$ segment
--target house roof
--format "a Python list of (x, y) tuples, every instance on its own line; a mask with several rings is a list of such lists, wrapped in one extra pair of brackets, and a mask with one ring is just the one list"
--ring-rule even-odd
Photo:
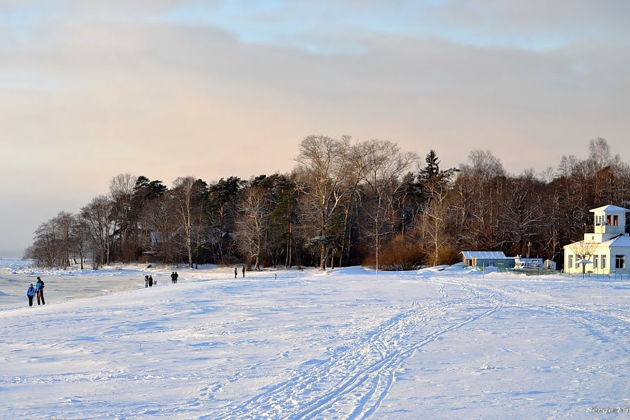
[(608, 246), (626, 247), (630, 247), (630, 236), (626, 235), (621, 235), (606, 242), (604, 243), (610, 245)]
[(589, 212), (598, 213), (602, 213), (600, 212), (609, 213), (623, 213), (630, 212), (630, 209), (628, 209), (612, 205), (607, 205), (605, 206), (589, 210), (591, 211)]
[[(596, 242), (586, 242), (591, 245), (595, 248), (602, 246), (611, 247), (615, 246), (616, 247), (630, 247), (630, 236), (626, 234), (623, 234), (606, 241), (600, 243)], [(579, 242), (572, 243), (564, 246), (563, 248), (568, 248), (572, 246), (579, 246), (585, 242), (583, 241), (577, 241)]]
[(461, 251), (465, 259), (507, 259), (506, 255), (501, 251)]

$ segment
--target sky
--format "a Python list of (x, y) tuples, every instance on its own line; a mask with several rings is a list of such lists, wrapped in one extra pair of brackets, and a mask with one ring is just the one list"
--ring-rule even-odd
[(586, 156), (590, 139), (603, 136), (622, 159), (630, 162), (630, 100), (630, 1), (545, 0), (517, 1), (471, 0), (339, 0), (327, 2), (302, 0), (120, 0), (0, 0), (0, 255), (19, 254), (30, 244), (36, 227), (62, 210), (76, 212), (94, 197), (107, 192), (112, 177), (123, 172), (171, 183), (178, 176), (194, 175), (209, 182), (233, 175), (245, 178), (264, 173), (287, 172), (294, 167), (300, 141), (308, 135), (351, 136), (358, 141), (376, 138), (396, 142), (402, 150), (424, 154), (434, 148), (445, 167), (464, 163), (471, 150), (491, 150), (511, 173), (555, 167), (563, 155)]

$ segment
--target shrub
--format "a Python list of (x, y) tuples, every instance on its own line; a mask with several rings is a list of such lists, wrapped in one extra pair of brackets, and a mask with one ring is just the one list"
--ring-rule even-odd
[[(425, 258), (424, 253), (416, 241), (408, 237), (406, 238), (401, 235), (397, 235), (382, 247), (379, 257), (379, 268), (385, 270), (406, 270), (415, 269), (422, 265)], [(364, 262), (365, 265), (375, 265), (375, 255), (370, 255)]]

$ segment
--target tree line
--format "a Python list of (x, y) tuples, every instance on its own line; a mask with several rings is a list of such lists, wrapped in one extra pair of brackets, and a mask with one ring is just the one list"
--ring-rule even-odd
[(574, 156), (564, 156), (557, 167), (538, 175), (530, 170), (518, 175), (508, 174), (499, 160), (489, 151), (473, 150), (465, 163), (456, 168), (441, 169), (438, 155), (432, 150), (421, 160), (415, 153), (402, 151), (391, 141), (373, 140), (353, 143), (349, 137), (309, 136), (300, 143), (296, 167), (289, 173), (256, 176), (248, 180), (233, 176), (210, 183), (191, 176), (177, 178), (169, 189), (162, 181), (128, 174), (117, 175), (111, 181), (109, 193), (94, 198), (76, 214), (62, 212), (39, 226), (26, 256), (42, 266), (66, 268), (73, 264), (89, 264), (94, 268), (115, 262), (154, 261), (194, 265), (206, 263), (230, 264), (243, 262), (254, 268), (269, 266), (317, 266), (321, 268), (363, 264), (382, 269), (404, 269), (457, 262), (461, 250), (501, 250), (510, 255), (528, 255), (549, 258), (562, 264), (562, 246), (579, 239), (592, 225), (589, 209), (611, 203), (623, 206), (630, 201), (630, 167), (612, 154), (606, 139), (590, 140), (588, 158), (581, 160)]

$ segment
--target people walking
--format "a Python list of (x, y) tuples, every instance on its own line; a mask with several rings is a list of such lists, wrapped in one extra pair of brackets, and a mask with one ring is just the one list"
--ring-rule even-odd
[(172, 272), (171, 276), (172, 284), (176, 284), (177, 280), (176, 281), (176, 276), (175, 272)]
[(35, 289), (32, 282), (27, 290), (27, 295), (29, 303), (29, 306), (32, 307), (33, 305), (33, 300), (36, 293)]
[(44, 294), (44, 290), (43, 290), (45, 285), (43, 281), (42, 281), (40, 277), (37, 277), (37, 281), (35, 285), (35, 289), (37, 298), (37, 301), (38, 305), (45, 305)]

